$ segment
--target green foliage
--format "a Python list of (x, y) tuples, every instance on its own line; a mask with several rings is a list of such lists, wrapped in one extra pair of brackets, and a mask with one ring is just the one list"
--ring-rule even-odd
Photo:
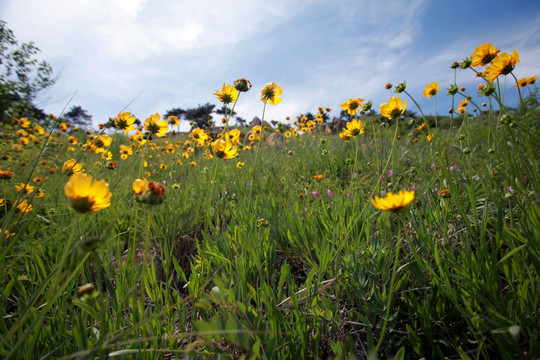
[(40, 49), (32, 42), (19, 44), (12, 31), (7, 26), (6, 22), (0, 20), (0, 122), (5, 122), (11, 120), (11, 117), (25, 117), (36, 120), (44, 121), (47, 117), (41, 110), (35, 107), (34, 101), (40, 92), (54, 84), (53, 72), (51, 67), (47, 62), (43, 61), (39, 62), (35, 57)]

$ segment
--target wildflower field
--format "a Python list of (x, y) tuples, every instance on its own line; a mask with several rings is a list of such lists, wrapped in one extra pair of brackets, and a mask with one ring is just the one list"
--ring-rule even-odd
[[(5, 359), (86, 359), (90, 358), (171, 359), (175, 358), (234, 359), (370, 358), (533, 359), (540, 357), (540, 176), (540, 107), (534, 76), (518, 80), (512, 72), (519, 63), (519, 52), (505, 53), (486, 43), (475, 48), (471, 58), (451, 65), (448, 90), (428, 80), (423, 94), (410, 94), (405, 84), (387, 84), (388, 102), (374, 105), (362, 93), (339, 104), (320, 104), (347, 111), (349, 122), (332, 121), (329, 108), (320, 107), (314, 116), (299, 115), (296, 121), (273, 127), (264, 121), (287, 95), (274, 81), (257, 90), (245, 78), (226, 84), (212, 94), (230, 110), (219, 127), (195, 128), (185, 135), (176, 131), (180, 118), (164, 118), (152, 109), (138, 128), (135, 115), (123, 111), (98, 130), (79, 129), (52, 114), (47, 125), (18, 117), (0, 127), (0, 310), (0, 356)], [(261, 123), (253, 126), (228, 126), (236, 103), (249, 96), (261, 97)], [(457, 71), (466, 71), (478, 80), (478, 89), (465, 89), (450, 80)], [(452, 96), (456, 111), (437, 115), (437, 96)], [(521, 102), (512, 109), (504, 102), (504, 94), (517, 93)], [(417, 97), (433, 99), (433, 109), (419, 109)], [(407, 117), (407, 110), (421, 113), (417, 118)]]

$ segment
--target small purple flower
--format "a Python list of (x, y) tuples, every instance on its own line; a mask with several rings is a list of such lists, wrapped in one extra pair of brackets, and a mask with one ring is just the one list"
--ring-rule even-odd
[(507, 192), (510, 194), (513, 194), (515, 190), (514, 190), (512, 186), (508, 186), (507, 188)]
[(328, 197), (331, 198), (334, 196), (334, 192), (330, 189), (328, 189), (327, 192)]
[(456, 170), (457, 169), (457, 165), (453, 165), (449, 167), (446, 169), (450, 172), (452, 172)]
[(414, 184), (410, 187), (411, 192), (412, 191), (415, 191), (416, 187)]
[(318, 198), (320, 198), (320, 194), (316, 191), (313, 191), (312, 193), (313, 197)]
[(391, 171), (390, 169), (387, 174), (387, 177), (390, 178), (392, 177), (393, 173), (392, 169)]
[(357, 173), (355, 171), (353, 174), (353, 178), (356, 178), (357, 177)]
[(436, 168), (436, 164), (434, 163), (432, 164), (431, 165), (431, 169), (435, 169)]

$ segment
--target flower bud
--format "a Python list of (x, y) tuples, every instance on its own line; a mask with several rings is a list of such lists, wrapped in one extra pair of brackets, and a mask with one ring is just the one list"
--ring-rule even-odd
[(458, 90), (459, 90), (457, 85), (453, 84), (455, 85), (450, 86), (447, 90), (449, 95), (451, 96), (455, 96), (453, 95), (457, 94)]
[(472, 63), (472, 60), (470, 58), (466, 58), (461, 62), (460, 67), (461, 69), (465, 69), (469, 68)]
[(252, 85), (249, 80), (248, 80), (244, 78), (240, 78), (234, 82), (234, 88), (240, 92), (247, 92), (252, 86)]
[(395, 92), (397, 93), (401, 93), (406, 90), (406, 83), (404, 82), (401, 83), (396, 86)]

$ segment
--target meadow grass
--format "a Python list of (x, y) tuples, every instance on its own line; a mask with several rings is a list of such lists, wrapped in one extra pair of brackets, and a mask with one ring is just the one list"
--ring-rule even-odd
[[(539, 356), (540, 261), (539, 152), (540, 109), (535, 95), (518, 110), (485, 111), (475, 116), (467, 111), (459, 117), (428, 118), (427, 129), (417, 129), (425, 119), (389, 121), (383, 125), (374, 117), (363, 117), (364, 133), (346, 141), (317, 123), (298, 136), (285, 137), (275, 146), (266, 145), (265, 140), (245, 140), (239, 156), (229, 160), (211, 156), (209, 141), (198, 148), (194, 139), (179, 134), (161, 138), (141, 135), (129, 138), (118, 131), (98, 132), (67, 129), (39, 135), (33, 127), (4, 123), (1, 134), (2, 177), (0, 309), (0, 354), (5, 359), (90, 358), (324, 358), (506, 358), (533, 359)], [(73, 211), (63, 190), (69, 176), (61, 169), (67, 159), (76, 159), (86, 173), (109, 184), (112, 200), (105, 209), (84, 214)], [(414, 191), (415, 199), (398, 212), (381, 212), (370, 203), (373, 197), (402, 190)], [(164, 202), (154, 205), (134, 190), (133, 181), (144, 178), (166, 185)], [(104, 147), (114, 158), (108, 161), (93, 147), (100, 137), (111, 137), (110, 145)], [(14, 188), (22, 183), (36, 186), (27, 195)], [(133, 153), (120, 161), (121, 145), (129, 146)], [(24, 198), (32, 204), (31, 212), (17, 207)], [(21, 136), (34, 140), (22, 146)], [(274, 129), (260, 130), (267, 137)]]

